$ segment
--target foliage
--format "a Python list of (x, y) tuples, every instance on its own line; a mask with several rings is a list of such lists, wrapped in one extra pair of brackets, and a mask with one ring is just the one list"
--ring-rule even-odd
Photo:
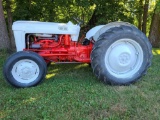
[[(11, 5), (13, 17), (13, 21), (20, 20), (28, 20), (39, 21), (62, 22), (66, 23), (70, 20), (75, 23), (76, 23), (73, 19), (73, 17), (78, 17), (82, 20), (84, 21), (83, 27), (84, 26), (88, 26), (92, 27), (96, 25), (102, 24), (106, 24), (110, 22), (119, 21), (123, 21), (128, 22), (137, 26), (140, 24), (141, 25), (140, 21), (143, 22), (141, 19), (139, 22), (139, 17), (143, 15), (143, 8), (144, 2), (145, 0), (95, 0), (68, 0), (70, 1), (64, 0), (45, 0), (45, 3), (44, 0), (23, 0), (25, 1), (19, 0), (10, 0), (12, 4)], [(147, 32), (149, 32), (151, 20), (156, 0), (150, 0), (150, 4), (148, 17), (147, 28)], [(4, 8), (6, 5), (6, 0), (2, 0), (4, 1)], [(94, 19), (94, 21), (90, 23), (91, 19)], [(94, 11), (95, 12), (95, 16), (93, 18), (93, 16)], [(140, 4), (140, 1), (142, 1), (142, 4)], [(158, 3), (159, 0), (157, 0)]]
[(136, 1), (130, 0), (118, 0), (120, 1), (114, 0), (86, 0), (68, 0), (70, 1), (62, 0), (54, 0), (54, 2), (51, 2), (51, 0), (45, 0), (45, 2), (42, 0), (23, 0), (25, 1), (19, 0), (10, 0), (12, 1), (12, 5), (13, 17), (14, 21), (19, 20), (30, 20), (47, 21), (68, 22), (66, 21), (72, 20), (73, 17), (78, 17), (83, 20), (84, 20), (86, 24), (89, 22), (94, 11), (96, 10), (96, 14), (98, 17), (96, 24), (104, 24), (115, 21), (124, 21), (132, 23), (135, 22), (138, 13), (143, 10), (143, 7), (138, 4), (140, 0), (134, 0)]
[[(48, 73), (44, 82), (40, 85), (35, 87), (24, 89), (17, 89), (10, 86), (6, 83), (1, 72), (0, 75), (0, 89), (1, 87), (0, 96), (0, 119), (2, 120), (13, 119), (11, 120), (24, 119), (42, 119), (81, 120), (96, 119), (100, 120), (104, 119), (108, 120), (112, 119), (116, 120), (125, 119), (143, 120), (160, 119), (160, 112), (159, 110), (160, 106), (159, 102), (160, 98), (159, 94), (160, 92), (160, 83), (159, 79), (160, 75), (160, 61), (159, 63), (160, 55), (160, 49), (153, 49), (154, 56), (152, 65), (147, 74), (140, 81), (135, 84), (128, 86), (113, 86), (105, 85), (97, 80), (97, 78), (93, 75), (92, 70), (87, 64), (66, 64), (60, 65), (52, 64), (48, 69)], [(8, 55), (1, 51), (0, 56), (0, 69), (2, 72), (2, 67), (6, 57)]]
[(159, 13), (160, 11), (160, 0), (157, 0), (156, 7), (156, 11), (154, 12)]

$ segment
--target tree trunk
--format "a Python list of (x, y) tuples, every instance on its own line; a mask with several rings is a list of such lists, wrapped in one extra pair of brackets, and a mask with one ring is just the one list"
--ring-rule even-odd
[(5, 20), (3, 11), (2, 0), (0, 0), (0, 49), (9, 49), (10, 47), (9, 37), (8, 34)]
[(11, 6), (11, 1), (10, 0), (6, 0), (7, 16), (8, 22), (8, 30), (10, 39), (11, 47), (13, 50), (15, 47), (15, 42), (13, 33), (12, 28), (12, 24), (13, 20), (12, 19)]
[(146, 27), (147, 23), (148, 11), (149, 4), (149, 0), (145, 0), (144, 10), (143, 17), (142, 31), (142, 32), (146, 34)]
[(88, 26), (91, 28), (92, 27), (96, 25), (97, 19), (96, 10), (97, 12), (96, 7), (92, 15), (92, 16), (87, 25)]
[(160, 47), (160, 13), (158, 12), (156, 12), (156, 8), (155, 7), (154, 13), (152, 17), (151, 26), (150, 25), (149, 39), (153, 47)]
[(139, 8), (138, 21), (138, 27), (141, 31), (142, 29), (142, 22), (143, 10), (142, 11), (143, 4), (143, 0), (140, 0), (139, 3)]

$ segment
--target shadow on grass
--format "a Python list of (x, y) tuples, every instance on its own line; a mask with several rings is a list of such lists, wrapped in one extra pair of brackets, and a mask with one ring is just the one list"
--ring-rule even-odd
[(98, 81), (94, 74), (93, 73), (91, 66), (87, 64), (56, 64), (52, 63), (48, 68), (48, 72), (47, 73), (45, 82), (52, 82), (56, 80), (61, 81), (66, 81), (64, 80), (73, 81), (91, 81), (93, 82)]

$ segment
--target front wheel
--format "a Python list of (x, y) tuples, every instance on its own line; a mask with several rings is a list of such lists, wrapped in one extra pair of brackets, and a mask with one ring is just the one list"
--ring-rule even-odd
[(46, 64), (43, 58), (36, 53), (27, 51), (22, 51), (14, 54), (9, 57), (6, 62), (3, 69), (4, 76), (9, 84), (10, 84), (16, 87), (28, 87), (35, 86), (42, 82), (45, 77), (47, 69)]
[(151, 64), (152, 52), (151, 53), (152, 48), (149, 41), (145, 35), (139, 30), (133, 26), (128, 26), (120, 25), (122, 26), (112, 28), (108, 30), (100, 36), (98, 41), (95, 44), (91, 54), (91, 64), (94, 72), (97, 77), (105, 83), (107, 83), (117, 85), (127, 85), (132, 83), (136, 81), (143, 75), (146, 73), (147, 69)]

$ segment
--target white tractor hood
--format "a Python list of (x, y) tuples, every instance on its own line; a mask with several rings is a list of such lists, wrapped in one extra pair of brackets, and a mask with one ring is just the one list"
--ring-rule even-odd
[(56, 34), (67, 34), (74, 35), (71, 37), (73, 37), (73, 41), (77, 41), (78, 38), (77, 37), (75, 38), (73, 36), (77, 36), (78, 34), (79, 36), (80, 27), (78, 25), (74, 25), (73, 23), (69, 21), (69, 22), (65, 24), (66, 23), (61, 23), (47, 22), (31, 21), (17, 21), (13, 23), (12, 30), (15, 31), (22, 31), (26, 33), (41, 33)]
[(79, 25), (75, 25), (71, 22), (69, 20), (69, 22), (65, 24), (66, 23), (61, 23), (47, 22), (31, 21), (17, 21), (15, 22), (14, 22), (12, 26), (12, 31), (13, 29), (16, 45), (17, 51), (22, 51), (25, 47), (25, 34), (29, 33), (33, 33), (56, 34), (66, 34), (71, 35), (72, 42), (73, 41), (78, 41), (79, 34), (80, 30), (80, 26)]

